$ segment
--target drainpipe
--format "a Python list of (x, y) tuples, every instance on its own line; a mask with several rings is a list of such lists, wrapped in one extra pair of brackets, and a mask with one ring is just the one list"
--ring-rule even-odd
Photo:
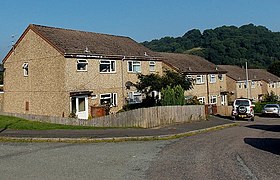
[(208, 78), (208, 74), (206, 74), (206, 83), (207, 97), (207, 104), (209, 105), (210, 104), (210, 100), (209, 87)]
[(125, 56), (123, 56), (121, 63), (121, 74), (122, 88), (122, 92), (123, 106), (125, 105), (125, 100), (124, 93), (125, 95), (124, 90), (124, 74), (123, 70), (124, 72), (123, 65), (125, 58)]

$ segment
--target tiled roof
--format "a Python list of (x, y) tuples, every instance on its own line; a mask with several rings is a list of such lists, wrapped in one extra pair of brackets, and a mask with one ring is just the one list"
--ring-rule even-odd
[[(263, 80), (267, 82), (279, 82), (280, 80), (280, 78), (270, 73), (264, 69), (248, 69), (248, 79), (251, 80)], [(246, 72), (245, 68), (241, 68), (237, 66), (231, 65), (217, 65), (221, 68), (227, 71), (227, 75), (233, 79), (237, 81), (239, 80), (243, 81), (246, 80)]]
[(237, 66), (231, 65), (218, 65), (219, 68), (220, 66), (220, 68), (225, 70), (226, 72), (227, 70), (227, 76), (228, 76), (237, 81), (240, 80), (246, 80), (246, 73), (245, 69), (241, 68)]
[(203, 58), (198, 56), (185, 54), (172, 53), (168, 53), (160, 52), (162, 53), (158, 53), (162, 56), (163, 60), (163, 62), (167, 64), (180, 72), (188, 74), (195, 73), (225, 73), (225, 71), (220, 69), (219, 67)]
[(128, 37), (104, 34), (74, 30), (50, 27), (32, 24), (30, 25), (31, 29), (38, 33), (49, 41), (55, 46), (63, 53), (84, 53), (86, 49), (93, 54), (120, 55), (133, 56), (145, 56), (145, 54), (151, 56), (156, 56), (157, 54), (140, 44)]
[(270, 82), (279, 82), (280, 80), (280, 78), (277, 76), (271, 73), (270, 73), (264, 69), (248, 69), (249, 78), (254, 80), (258, 80), (260, 79), (265, 81), (269, 83)]

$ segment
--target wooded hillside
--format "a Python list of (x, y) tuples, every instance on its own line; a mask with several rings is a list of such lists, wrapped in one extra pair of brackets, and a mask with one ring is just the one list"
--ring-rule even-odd
[(250, 68), (266, 68), (273, 63), (280, 61), (280, 32), (273, 32), (262, 26), (256, 26), (252, 24), (248, 24), (240, 27), (232, 26), (224, 26), (213, 29), (208, 29), (202, 32), (198, 29), (194, 29), (187, 32), (181, 37), (165, 37), (158, 40), (146, 41), (141, 44), (155, 51), (164, 52), (172, 52), (193, 54), (201, 56), (216, 64), (228, 64), (244, 66), (246, 61), (247, 61)]

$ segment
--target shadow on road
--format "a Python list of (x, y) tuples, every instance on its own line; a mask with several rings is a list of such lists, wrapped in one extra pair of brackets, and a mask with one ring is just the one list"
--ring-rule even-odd
[(247, 125), (249, 126), (245, 126), (245, 127), (257, 129), (268, 131), (276, 132), (280, 132), (280, 125)]
[(280, 155), (280, 139), (278, 138), (244, 138), (244, 142), (256, 148), (273, 153), (274, 154)]

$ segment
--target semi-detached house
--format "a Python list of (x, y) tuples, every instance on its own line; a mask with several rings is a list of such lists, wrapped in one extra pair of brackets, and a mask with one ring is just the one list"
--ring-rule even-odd
[(73, 112), (81, 119), (87, 119), (91, 111), (91, 107), (103, 105), (109, 105), (113, 112), (120, 110), (127, 101), (131, 103), (141, 101), (141, 94), (137, 93), (135, 88), (126, 88), (126, 84), (137, 82), (137, 73), (147, 74), (152, 73), (162, 74), (162, 62), (158, 55), (128, 37), (117, 36), (97, 33), (49, 27), (32, 24), (28, 26), (16, 43), (3, 60), (4, 68), (4, 90), (3, 111), (15, 113), (67, 117)]
[(182, 54), (174, 53), (159, 53), (163, 58), (163, 69), (171, 69), (176, 71), (185, 75), (185, 77), (193, 81), (193, 89), (185, 91), (186, 98), (196, 96), (201, 104), (214, 104), (218, 106), (224, 106), (228, 104), (227, 96), (228, 96), (227, 86), (226, 79), (226, 71), (220, 68), (214, 64), (201, 57), (193, 55)]
[[(280, 79), (279, 77), (268, 72), (264, 69), (249, 69), (247, 70), (248, 74), (248, 76), (246, 76), (246, 70), (247, 69), (232, 65), (219, 65), (220, 68), (225, 70), (226, 72), (227, 70), (227, 87), (230, 95), (229, 98), (229, 102), (231, 103), (237, 98), (247, 98), (251, 99), (256, 102), (262, 100), (265, 94), (268, 94), (272, 92), (279, 97), (280, 95)], [(248, 78), (248, 83), (247, 81)]]

